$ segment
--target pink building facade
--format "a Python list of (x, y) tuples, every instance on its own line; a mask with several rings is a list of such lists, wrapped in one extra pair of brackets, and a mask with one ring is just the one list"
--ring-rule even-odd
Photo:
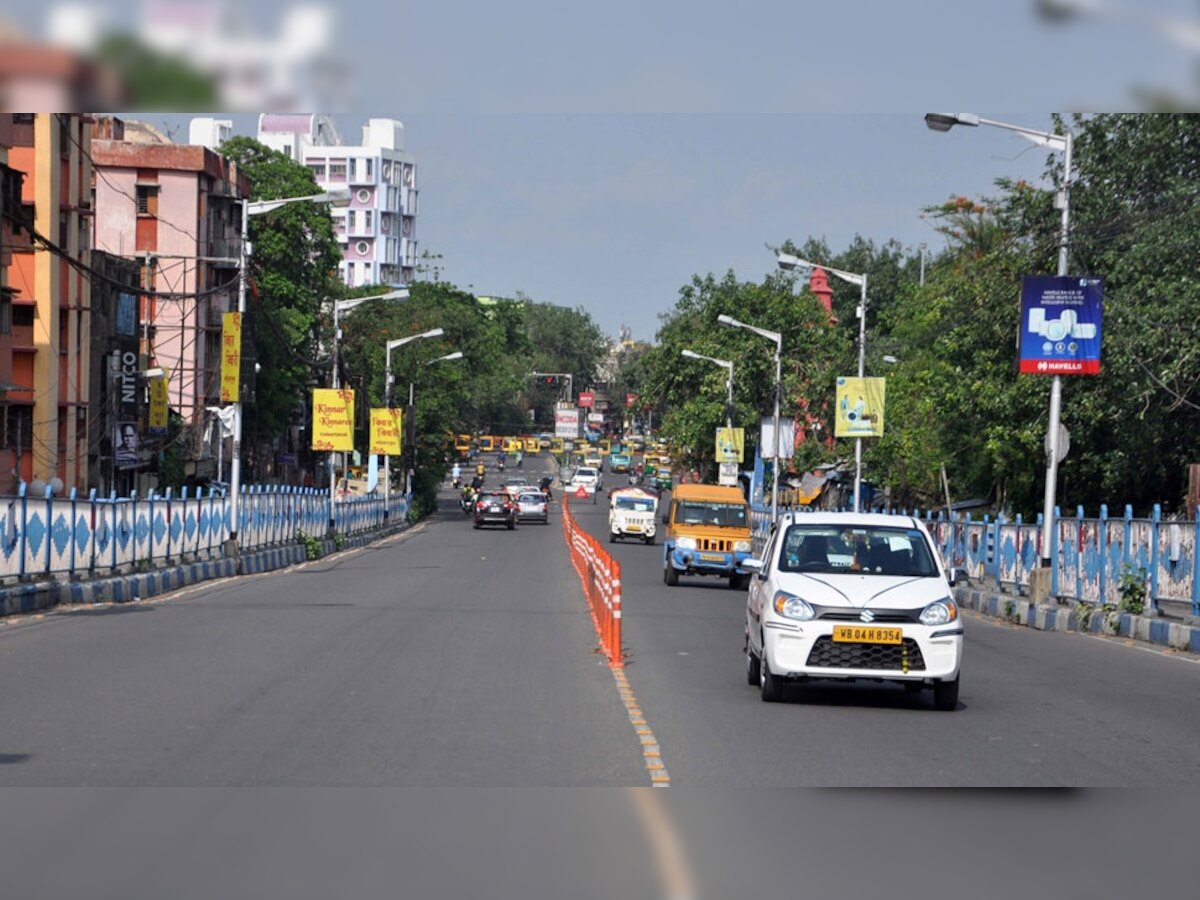
[(219, 404), (221, 314), (236, 308), (242, 198), (249, 195), (249, 182), (237, 172), (236, 165), (206, 147), (161, 143), (141, 143), (125, 140), (121, 120), (106, 120), (99, 129), (111, 139), (93, 140), (95, 228), (94, 247), (141, 263), (143, 288), (161, 295), (144, 297), (139, 311), (140, 351), (144, 368), (162, 367), (169, 375), (168, 401), (171, 409), (193, 427), (185, 454), (192, 474), (203, 475), (194, 465), (209, 456), (201, 441), (206, 407)]

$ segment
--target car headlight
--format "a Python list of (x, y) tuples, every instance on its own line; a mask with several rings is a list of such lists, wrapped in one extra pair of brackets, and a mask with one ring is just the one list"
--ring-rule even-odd
[(743, 552), (748, 553), (752, 551), (752, 546), (750, 541), (736, 541), (733, 546), (733, 550), (736, 552)]
[(783, 591), (779, 591), (775, 594), (773, 605), (775, 612), (782, 617), (802, 621), (808, 621), (815, 618), (815, 611), (807, 602), (800, 598)]
[(696, 539), (691, 537), (683, 536), (677, 539), (677, 549), (694, 550), (697, 546)]
[(919, 620), (922, 624), (929, 626), (938, 626), (947, 624), (954, 621), (958, 618), (958, 612), (955, 600), (948, 598), (930, 604), (921, 612)]

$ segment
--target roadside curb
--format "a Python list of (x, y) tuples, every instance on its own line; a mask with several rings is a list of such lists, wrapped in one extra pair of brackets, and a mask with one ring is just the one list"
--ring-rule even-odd
[[(87, 580), (44, 580), (0, 587), (0, 622), (4, 617), (45, 611), (60, 606), (73, 606), (131, 602), (168, 593), (208, 580), (265, 573), (307, 561), (305, 545), (298, 543), (255, 551), (240, 556), (181, 563), (151, 571), (102, 576)], [(321, 558), (349, 549), (362, 547), (410, 528), (406, 523), (346, 537), (339, 548), (333, 539), (320, 540)]]
[(1200, 654), (1200, 627), (1171, 621), (1161, 618), (1134, 614), (1083, 604), (1077, 607), (1062, 605), (1042, 605), (1011, 595), (970, 587), (953, 588), (955, 600), (960, 606), (1010, 623), (1045, 631), (1076, 632), (1124, 638), (1176, 650)]

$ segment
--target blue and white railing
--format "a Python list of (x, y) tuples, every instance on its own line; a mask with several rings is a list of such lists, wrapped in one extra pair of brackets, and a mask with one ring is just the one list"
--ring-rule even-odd
[[(1081, 506), (1074, 517), (1062, 517), (1057, 509), (1050, 556), (1055, 563), (1051, 572), (1051, 594), (1062, 600), (1098, 605), (1118, 603), (1123, 576), (1146, 580), (1149, 606), (1156, 609), (1162, 601), (1190, 604), (1192, 615), (1200, 616), (1200, 521), (1162, 521), (1160, 506), (1155, 505), (1150, 518), (1135, 518), (1129, 505), (1121, 517), (1110, 517), (1106, 506), (1101, 506), (1099, 518), (1086, 518)], [(1027, 524), (1018, 514), (1013, 521), (985, 516), (977, 522), (968, 514), (949, 521), (942, 512), (895, 511), (920, 518), (934, 536), (946, 564), (965, 569), (972, 578), (993, 577), (1001, 588), (1019, 592), (1029, 586), (1030, 572), (1039, 565), (1042, 516)], [(751, 522), (755, 551), (761, 551), (770, 527), (770, 506), (751, 504)]]
[[(151, 494), (146, 497), (99, 497), (95, 494), (53, 497), (48, 487), (44, 496), (32, 496), (23, 483), (17, 496), (0, 497), (0, 578), (33, 578), (53, 575), (75, 577), (118, 571), (140, 564), (152, 566), (185, 560), (193, 561), (221, 557), (230, 532), (229, 498), (222, 491)], [(295, 543), (299, 532), (323, 538), (332, 519), (337, 534), (351, 535), (378, 529), (385, 523), (385, 499), (376, 495), (338, 499), (332, 504), (327, 491), (290, 486), (245, 486), (239, 506), (238, 549), (244, 552)], [(397, 494), (387, 501), (387, 520), (401, 523), (408, 515), (409, 497)]]

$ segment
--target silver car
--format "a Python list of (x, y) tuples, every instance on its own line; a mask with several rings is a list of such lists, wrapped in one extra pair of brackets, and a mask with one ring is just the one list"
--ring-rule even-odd
[(546, 495), (538, 491), (527, 491), (520, 494), (517, 499), (517, 521), (523, 523), (530, 521), (538, 521), (548, 525), (548, 501)]

